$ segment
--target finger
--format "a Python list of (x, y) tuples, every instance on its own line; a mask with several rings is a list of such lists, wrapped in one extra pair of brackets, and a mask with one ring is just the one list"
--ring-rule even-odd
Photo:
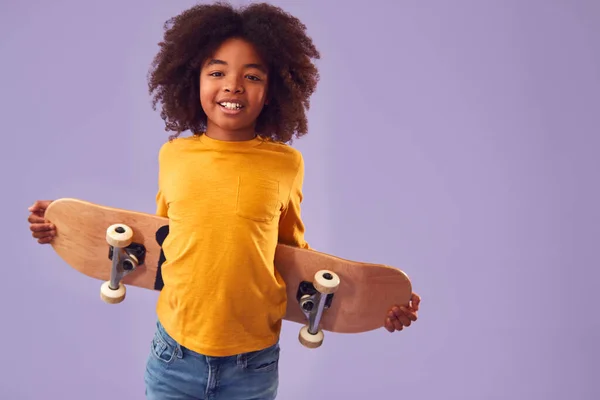
[(417, 317), (416, 313), (412, 311), (406, 307), (402, 306), (403, 307), (394, 306), (392, 309), (393, 313), (396, 318), (400, 318), (402, 322), (405, 326), (409, 326), (411, 321), (416, 321)]
[(54, 231), (47, 231), (43, 232), (34, 232), (32, 233), (32, 237), (36, 239), (44, 239), (46, 238), (51, 239), (55, 237), (56, 235), (52, 232)]
[(421, 302), (421, 298), (418, 294), (414, 293), (413, 292), (411, 299), (411, 304), (412, 308), (416, 311), (418, 311), (420, 302)]
[(35, 204), (27, 209), (32, 213), (41, 214), (42, 214), (45, 212), (45, 208), (42, 207), (36, 204)]
[(30, 214), (27, 220), (28, 222), (32, 224), (46, 223), (49, 221), (47, 221), (41, 216), (39, 216), (35, 214)]
[(56, 236), (56, 230), (54, 229), (39, 229), (36, 227), (31, 227), (32, 236), (38, 239), (44, 237), (52, 237)]
[(32, 237), (36, 239), (43, 239), (45, 238), (52, 239), (57, 235), (52, 231), (49, 231), (45, 232), (34, 232), (32, 233)]
[(394, 326), (395, 330), (399, 331), (403, 330), (404, 327), (398, 319), (395, 319), (392, 321)]
[(37, 223), (35, 224), (31, 224), (29, 229), (33, 232), (42, 232), (51, 231), (55, 230), (55, 226), (49, 223)]
[(417, 319), (417, 312), (412, 309), (405, 307), (400, 307), (400, 315), (404, 316), (405, 317), (411, 321), (416, 321)]
[(392, 321), (397, 318), (396, 312), (395, 309), (396, 308), (398, 307), (392, 307), (388, 313), (387, 318), (391, 321)]
[(50, 200), (39, 200), (35, 202), (34, 203), (34, 204), (27, 209), (31, 212), (41, 212), (45, 211), (52, 201)]
[(41, 244), (47, 244), (52, 242), (53, 237), (45, 237), (37, 240), (38, 243)]
[(394, 332), (395, 328), (395, 327), (390, 317), (386, 318), (384, 326), (385, 326), (386, 330), (390, 332)]
[(406, 327), (409, 327), (411, 324), (411, 320), (405, 315), (401, 313), (398, 313), (393, 320), (396, 320), (401, 324)]

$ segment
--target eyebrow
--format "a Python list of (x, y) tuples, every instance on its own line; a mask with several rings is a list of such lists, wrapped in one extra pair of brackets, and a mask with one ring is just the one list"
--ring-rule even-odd
[[(260, 70), (265, 73), (266, 73), (266, 69), (263, 65), (255, 63), (250, 63), (243, 66), (246, 68), (254, 68)], [(218, 59), (211, 59), (207, 64), (207, 66), (216, 65), (229, 65), (225, 61)]]

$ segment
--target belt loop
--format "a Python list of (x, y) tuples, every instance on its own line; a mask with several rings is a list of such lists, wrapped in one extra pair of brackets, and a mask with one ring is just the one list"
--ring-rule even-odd
[(247, 358), (245, 353), (242, 353), (237, 355), (237, 365), (245, 369), (247, 366)]

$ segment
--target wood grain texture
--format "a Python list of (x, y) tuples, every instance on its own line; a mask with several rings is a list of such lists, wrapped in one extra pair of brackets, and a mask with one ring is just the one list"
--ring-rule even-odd
[(299, 249), (279, 244), (275, 258), (275, 264), (287, 285), (288, 300), (286, 318), (288, 320), (304, 324), (306, 319), (296, 300), (296, 294), (299, 283), (303, 281), (312, 282), (315, 274), (320, 270), (329, 270), (334, 272), (340, 277), (340, 284), (336, 292), (331, 307), (322, 315), (321, 326), (323, 330), (341, 333), (359, 333), (383, 327), (387, 312), (392, 305), (408, 305), (412, 292), (411, 283), (407, 275), (399, 269), (383, 265), (363, 263), (347, 260), (315, 251)]
[(161, 227), (168, 224), (168, 219), (154, 215), (102, 206), (76, 199), (63, 198), (53, 201), (45, 212), (45, 218), (56, 226), (57, 235), (51, 243), (54, 250), (67, 264), (87, 276), (105, 281), (109, 280), (112, 263), (108, 257), (109, 253), (109, 247), (106, 238), (106, 232), (108, 227), (116, 223), (128, 225), (133, 231), (133, 242), (143, 244), (146, 248), (145, 264), (127, 276), (123, 280), (124, 284), (153, 290), (157, 271), (158, 262), (161, 250), (155, 239), (155, 233)]
[[(312, 282), (315, 274), (320, 270), (330, 270), (339, 275), (341, 281), (330, 309), (324, 313), (321, 323), (322, 330), (343, 333), (359, 333), (383, 327), (386, 314), (391, 305), (408, 305), (412, 291), (411, 283), (407, 275), (399, 269), (383, 265), (355, 262), (312, 250), (300, 249), (280, 244), (277, 249), (274, 262), (286, 283), (288, 298), (286, 320), (304, 325), (307, 321), (296, 300), (296, 292), (301, 281)], [(127, 224), (133, 231), (133, 242), (143, 244), (147, 251), (144, 265), (123, 279), (124, 284), (153, 290), (156, 278), (160, 249), (155, 236), (159, 228), (168, 224), (168, 219), (154, 215), (104, 206), (77, 199), (64, 198), (53, 201), (46, 211), (46, 219), (56, 225), (57, 235), (51, 244), (55, 252), (69, 265), (84, 275), (104, 281), (110, 280), (111, 262), (108, 257), (109, 248), (106, 239), (106, 229), (113, 224)]]

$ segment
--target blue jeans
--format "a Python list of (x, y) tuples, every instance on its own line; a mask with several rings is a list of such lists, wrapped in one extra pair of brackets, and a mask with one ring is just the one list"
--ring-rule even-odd
[(146, 397), (151, 400), (272, 400), (276, 398), (279, 378), (278, 367), (280, 349), (278, 343), (263, 350), (225, 357), (210, 357), (192, 351), (180, 345), (168, 335), (161, 324), (157, 321), (157, 329), (152, 340), (145, 373)]

